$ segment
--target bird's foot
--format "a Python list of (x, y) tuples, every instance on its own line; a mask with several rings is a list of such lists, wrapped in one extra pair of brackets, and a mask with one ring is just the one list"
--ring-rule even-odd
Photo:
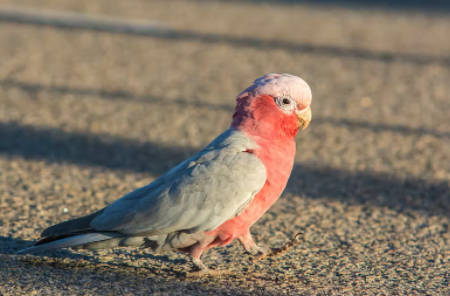
[(230, 270), (214, 270), (207, 268), (206, 269), (202, 269), (197, 271), (187, 272), (186, 274), (186, 278), (195, 279), (200, 278), (206, 276), (220, 276), (232, 273), (232, 271)]
[(192, 261), (195, 266), (195, 267), (199, 270), (186, 273), (186, 277), (189, 278), (199, 278), (205, 276), (219, 276), (231, 273), (233, 271), (229, 270), (214, 270), (210, 269), (198, 258), (192, 258)]
[(258, 261), (266, 259), (267, 257), (271, 257), (276, 256), (288, 251), (289, 250), (299, 242), (301, 238), (303, 238), (304, 233), (297, 233), (292, 239), (279, 248), (260, 247), (256, 247), (257, 251), (254, 257), (250, 257), (250, 261), (254, 263)]

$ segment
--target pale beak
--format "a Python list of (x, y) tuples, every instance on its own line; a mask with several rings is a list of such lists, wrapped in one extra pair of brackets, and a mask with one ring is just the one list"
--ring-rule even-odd
[(308, 106), (308, 107), (300, 111), (295, 111), (295, 113), (297, 117), (299, 122), (298, 125), (299, 128), (303, 126), (303, 130), (307, 128), (310, 123), (312, 118), (312, 114), (310, 106)]

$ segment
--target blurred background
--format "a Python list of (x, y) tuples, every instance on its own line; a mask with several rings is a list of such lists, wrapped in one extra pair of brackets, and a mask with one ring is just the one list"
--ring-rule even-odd
[[(278, 259), (264, 261), (254, 266), (241, 262), (242, 250), (236, 243), (224, 250), (212, 250), (205, 260), (223, 269), (233, 265), (243, 280), (218, 279), (206, 287), (179, 280), (176, 266), (190, 264), (180, 255), (138, 257), (132, 248), (109, 252), (100, 259), (88, 252), (65, 251), (45, 260), (71, 259), (58, 268), (49, 263), (33, 264), (16, 258), (3, 266), (0, 278), (0, 294), (20, 289), (40, 293), (46, 289), (59, 293), (79, 287), (84, 276), (92, 286), (81, 286), (93, 293), (109, 291), (166, 291), (194, 285), (193, 295), (222, 291), (240, 294), (316, 291), (383, 291), (393, 293), (446, 295), (449, 279), (450, 143), (450, 1), (359, 1), (353, 0), (275, 1), (25, 0), (0, 0), (0, 253), (12, 258), (15, 251), (31, 244), (44, 228), (54, 223), (88, 214), (105, 206), (137, 187), (145, 185), (203, 147), (229, 126), (237, 94), (260, 76), (270, 73), (288, 73), (302, 77), (311, 86), (313, 94), (313, 120), (309, 128), (298, 135), (296, 163), (286, 191), (277, 203), (252, 229), (258, 243), (277, 247), (297, 231), (304, 231), (306, 240), (315, 246), (304, 244)], [(105, 261), (103, 281), (88, 267), (72, 269), (70, 261), (85, 259), (85, 263)], [(119, 258), (128, 274), (125, 279), (107, 262)], [(129, 269), (148, 265), (145, 281)], [(280, 276), (287, 286), (279, 286)]]

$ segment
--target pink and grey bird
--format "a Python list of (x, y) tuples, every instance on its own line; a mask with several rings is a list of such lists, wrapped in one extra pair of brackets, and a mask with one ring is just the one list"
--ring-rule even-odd
[(156, 253), (178, 250), (189, 253), (193, 263), (201, 273), (213, 273), (200, 260), (202, 253), (211, 247), (228, 245), (236, 238), (247, 252), (255, 255), (268, 253), (271, 249), (256, 246), (249, 229), (278, 199), (285, 187), (292, 170), (296, 148), (294, 139), (300, 127), (306, 128), (311, 120), (311, 91), (307, 83), (298, 77), (287, 74), (269, 74), (255, 80), (253, 84), (237, 96), (235, 112), (230, 127), (202, 150), (158, 178), (153, 182), (124, 196), (105, 208), (87, 216), (57, 224), (44, 230), (39, 241), (33, 246), (18, 253), (28, 253), (70, 247), (85, 249), (100, 249), (129, 246), (149, 248)]

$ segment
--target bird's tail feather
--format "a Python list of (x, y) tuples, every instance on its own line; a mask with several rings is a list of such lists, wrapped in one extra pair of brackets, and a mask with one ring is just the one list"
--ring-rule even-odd
[(40, 252), (52, 249), (59, 248), (63, 248), (74, 247), (91, 243), (103, 241), (108, 240), (122, 236), (123, 235), (119, 233), (100, 232), (98, 233), (92, 233), (78, 234), (71, 236), (58, 239), (45, 243), (39, 244), (39, 241), (35, 246), (25, 249), (21, 250), (16, 254), (22, 254)]

